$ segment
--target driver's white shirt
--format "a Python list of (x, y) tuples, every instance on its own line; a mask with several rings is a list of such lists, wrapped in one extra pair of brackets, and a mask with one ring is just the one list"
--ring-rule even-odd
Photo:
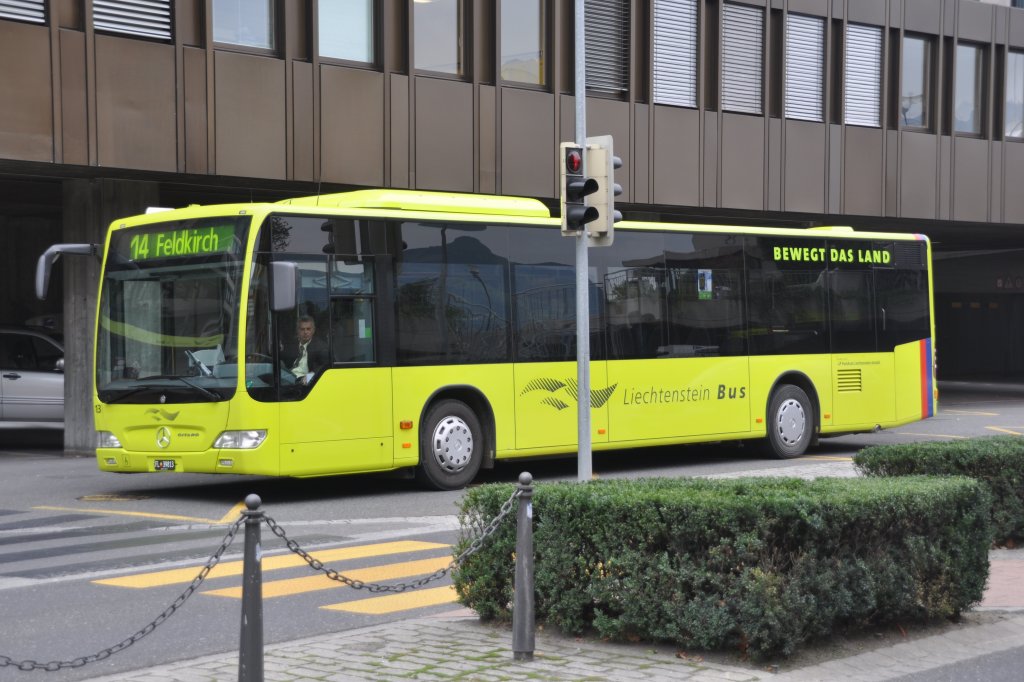
[(299, 356), (294, 366), (291, 371), (295, 376), (300, 378), (308, 374), (308, 356), (307, 349), (309, 342), (300, 345), (300, 349)]

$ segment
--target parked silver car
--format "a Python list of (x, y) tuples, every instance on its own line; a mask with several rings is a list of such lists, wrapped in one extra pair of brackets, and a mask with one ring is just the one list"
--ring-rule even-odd
[(59, 340), (44, 332), (22, 327), (0, 327), (0, 428), (47, 428), (64, 429), (64, 350)]

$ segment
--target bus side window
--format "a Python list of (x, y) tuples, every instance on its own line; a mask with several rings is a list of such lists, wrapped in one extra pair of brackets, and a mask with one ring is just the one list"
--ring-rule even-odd
[(876, 322), (871, 299), (872, 285), (872, 272), (868, 270), (856, 270), (850, 271), (830, 270), (828, 274), (828, 288), (831, 326), (831, 352), (836, 353), (848, 353), (873, 352), (877, 349), (875, 331)]
[(334, 363), (367, 363), (375, 361), (373, 331), (375, 326), (373, 317), (374, 265), (369, 257), (345, 260), (339, 259), (332, 261), (330, 290), (331, 294), (331, 334), (332, 358)]
[[(328, 257), (297, 254), (289, 254), (280, 258), (295, 262), (298, 269), (298, 304), (294, 310), (274, 313), (280, 362), (278, 378), (282, 387), (280, 400), (301, 400), (313, 385), (330, 365), (330, 327), (328, 313)], [(303, 354), (300, 338), (300, 328), (310, 329), (312, 334), (305, 352), (305, 364), (301, 360)]]
[(665, 273), (663, 267), (641, 267), (635, 268), (608, 269), (605, 288), (609, 337), (613, 359), (653, 358), (659, 354), (664, 346), (664, 285)]
[(343, 298), (339, 297), (332, 299), (332, 354), (335, 363), (371, 363), (375, 361), (373, 334), (373, 315), (371, 298)]

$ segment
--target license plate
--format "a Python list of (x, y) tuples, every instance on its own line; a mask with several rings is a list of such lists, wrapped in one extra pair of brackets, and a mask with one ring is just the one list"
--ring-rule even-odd
[(176, 461), (172, 459), (159, 459), (154, 461), (154, 471), (171, 471), (175, 470), (176, 466)]

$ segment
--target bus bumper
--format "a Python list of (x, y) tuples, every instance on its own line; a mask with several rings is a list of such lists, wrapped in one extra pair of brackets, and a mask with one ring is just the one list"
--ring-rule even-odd
[(253, 449), (228, 449), (214, 448), (202, 451), (186, 452), (136, 452), (119, 449), (96, 449), (98, 470), (121, 473), (224, 473), (268, 475), (279, 475), (279, 460), (276, 448), (265, 444)]

